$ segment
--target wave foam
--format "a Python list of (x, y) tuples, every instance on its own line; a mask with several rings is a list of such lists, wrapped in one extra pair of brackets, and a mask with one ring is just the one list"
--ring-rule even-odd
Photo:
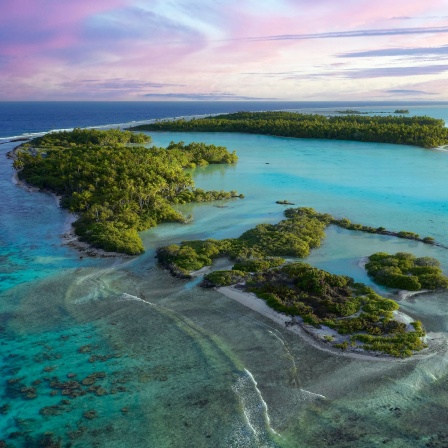
[(259, 447), (271, 447), (269, 432), (279, 436), (279, 434), (272, 428), (267, 405), (250, 370), (244, 369), (245, 374), (240, 376), (232, 388), (240, 400), (246, 425), (252, 433)]

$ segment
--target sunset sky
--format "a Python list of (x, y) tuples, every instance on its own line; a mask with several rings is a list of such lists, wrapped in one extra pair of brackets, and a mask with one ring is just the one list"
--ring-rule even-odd
[(0, 0), (0, 100), (238, 100), (267, 99), (290, 100), (448, 100), (448, 0), (140, 0)]

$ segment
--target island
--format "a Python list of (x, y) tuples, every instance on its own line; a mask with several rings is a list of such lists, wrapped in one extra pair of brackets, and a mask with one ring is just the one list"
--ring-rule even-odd
[[(212, 265), (214, 259), (225, 256), (234, 262), (231, 270), (209, 272), (204, 278), (200, 286), (217, 288), (237, 285), (241, 292), (255, 294), (276, 312), (290, 317), (289, 326), (300, 325), (316, 338), (345, 351), (366, 351), (405, 358), (426, 347), (424, 340), (425, 332), (420, 322), (403, 320), (396, 302), (376, 294), (374, 290), (347, 277), (335, 275), (291, 259), (304, 258), (324, 240), (326, 227), (334, 225), (347, 229), (417, 240), (427, 244), (439, 244), (431, 237), (423, 237), (409, 231), (394, 231), (351, 223), (348, 218), (340, 218), (305, 207), (285, 209), (285, 219), (276, 224), (260, 224), (237, 237), (222, 240), (186, 241), (157, 249), (158, 262), (177, 277), (190, 278), (193, 272)], [(173, 207), (178, 204), (244, 197), (235, 191), (206, 191), (195, 188), (191, 175), (185, 169), (210, 164), (235, 163), (238, 157), (223, 147), (201, 143), (170, 143), (167, 148), (145, 147), (151, 140), (147, 135), (112, 129), (107, 131), (76, 129), (70, 132), (51, 133), (19, 145), (11, 154), (19, 180), (42, 190), (58, 195), (61, 206), (76, 214), (75, 231), (80, 240), (98, 248), (127, 255), (138, 255), (144, 251), (138, 232), (168, 221), (185, 222), (189, 220)], [(410, 290), (448, 288), (448, 279), (442, 275), (437, 261), (429, 258), (416, 258), (409, 254), (388, 255), (379, 253), (371, 256), (366, 266), (370, 275), (380, 283)], [(276, 203), (291, 204), (286, 199)]]
[(409, 110), (407, 109), (398, 109), (393, 112), (396, 114), (409, 114)]
[[(299, 262), (287, 263), (283, 257), (305, 258), (312, 248), (319, 247), (325, 235), (325, 228), (329, 225), (337, 225), (355, 230), (394, 235), (398, 237), (415, 239), (418, 235), (408, 231), (391, 232), (382, 227), (377, 229), (352, 223), (347, 218), (337, 219), (328, 214), (319, 213), (310, 208), (297, 208), (285, 210), (286, 219), (276, 224), (261, 224), (247, 231), (237, 238), (221, 240), (187, 241), (157, 249), (158, 261), (175, 276), (186, 278), (191, 277), (191, 272), (211, 265), (214, 258), (227, 257), (235, 262), (231, 270), (215, 271), (206, 274), (201, 285), (205, 287), (225, 287), (236, 284), (241, 291), (254, 293), (276, 311), (292, 317), (290, 324), (308, 324), (308, 332), (330, 344), (336, 337), (328, 335), (328, 329), (334, 330), (340, 340), (333, 345), (337, 348), (355, 351), (366, 350), (404, 358), (426, 347), (422, 339), (425, 334), (420, 322), (407, 323), (393, 317), (399, 306), (395, 301), (381, 297), (365, 285), (356, 283), (348, 277), (334, 275)], [(437, 275), (438, 283), (431, 277), (437, 288), (448, 287), (448, 279), (432, 268), (432, 274)], [(437, 266), (437, 260), (425, 258), (418, 259), (413, 257), (417, 266)], [(432, 275), (421, 268), (420, 274)], [(374, 253), (372, 260), (379, 259)], [(310, 331), (310, 325), (316, 328)]]
[(368, 112), (363, 112), (358, 110), (352, 109), (348, 109), (344, 110), (337, 110), (336, 112), (340, 114), (355, 115), (368, 114)]
[(374, 254), (369, 257), (365, 267), (369, 275), (377, 283), (388, 287), (411, 291), (430, 290), (444, 289), (448, 287), (448, 278), (444, 276), (440, 267), (440, 263), (436, 259), (429, 257), (421, 257), (417, 258), (413, 254), (400, 252), (393, 255), (380, 252)]
[(76, 129), (72, 131), (50, 133), (19, 146), (11, 153), (20, 181), (55, 194), (60, 198), (60, 205), (78, 216), (73, 224), (76, 236), (93, 247), (120, 254), (137, 255), (145, 251), (138, 232), (153, 227), (162, 222), (186, 222), (189, 218), (176, 211), (173, 205), (194, 202), (201, 202), (244, 197), (235, 191), (205, 191), (195, 187), (192, 176), (183, 169), (212, 164), (231, 164), (237, 161), (237, 155), (220, 146), (192, 143), (188, 144), (171, 142), (167, 148), (145, 147), (151, 140), (147, 135), (117, 130)]
[[(191, 277), (191, 272), (212, 265), (213, 259), (227, 257), (234, 262), (232, 269), (207, 273), (201, 283), (203, 287), (222, 287), (235, 286), (244, 293), (253, 293), (275, 311), (291, 318), (286, 325), (301, 325), (317, 338), (328, 343), (339, 349), (358, 352), (362, 350), (400, 357), (408, 357), (427, 346), (422, 339), (426, 333), (419, 321), (402, 321), (403, 313), (397, 313), (399, 305), (393, 300), (382, 297), (364, 284), (356, 283), (350, 277), (335, 275), (313, 267), (302, 262), (286, 261), (284, 257), (305, 258), (312, 248), (319, 247), (325, 235), (325, 228), (340, 221), (327, 214), (318, 213), (309, 207), (285, 210), (286, 219), (276, 224), (261, 224), (234, 239), (188, 241), (159, 248), (157, 254), (158, 261), (175, 276), (186, 278)], [(433, 269), (430, 273), (421, 268), (419, 273), (438, 288), (447, 288), (448, 279)], [(436, 267), (437, 261), (432, 259), (408, 257), (404, 259), (414, 261), (418, 271), (420, 267)], [(377, 254), (371, 257), (372, 261), (379, 259)], [(431, 275), (437, 275), (438, 284), (435, 280)]]
[(315, 114), (303, 114), (291, 112), (271, 111), (267, 112), (241, 112), (204, 118), (187, 120), (183, 119), (170, 121), (166, 120), (138, 126), (131, 128), (132, 130), (145, 131), (215, 132), (238, 132), (298, 138), (331, 139), (412, 145), (427, 148), (433, 148), (448, 144), (448, 130), (445, 126), (444, 120), (423, 116), (406, 117), (402, 116), (367, 116), (355, 114), (343, 116), (327, 116)]

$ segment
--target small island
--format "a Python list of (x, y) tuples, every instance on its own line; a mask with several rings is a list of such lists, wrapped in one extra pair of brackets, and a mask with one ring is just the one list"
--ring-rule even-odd
[(275, 202), (277, 203), (275, 204), (286, 205), (295, 205), (294, 203), (287, 200), (279, 200)]
[(368, 112), (363, 112), (358, 110), (352, 109), (348, 109), (344, 110), (337, 110), (336, 112), (340, 114), (355, 115), (368, 114)]
[[(370, 288), (348, 277), (331, 274), (300, 262), (287, 262), (283, 257), (305, 258), (312, 248), (319, 247), (325, 236), (325, 227), (334, 224), (349, 228), (353, 225), (346, 219), (338, 220), (327, 214), (319, 213), (308, 207), (285, 210), (286, 219), (276, 224), (261, 224), (234, 239), (185, 241), (181, 243), (159, 248), (157, 254), (158, 261), (176, 277), (189, 278), (191, 273), (212, 265), (214, 259), (224, 256), (235, 262), (231, 270), (215, 271), (205, 274), (201, 287), (221, 287), (235, 286), (244, 293), (254, 293), (275, 311), (291, 317), (288, 325), (302, 325), (305, 330), (321, 341), (332, 342), (335, 348), (351, 351), (367, 350), (397, 357), (407, 357), (426, 347), (422, 339), (425, 333), (421, 323), (402, 321), (397, 313), (399, 306), (395, 301), (380, 296)], [(429, 272), (420, 269), (419, 274), (425, 276), (428, 285), (430, 280), (439, 287), (448, 287), (448, 280), (433, 269)], [(437, 266), (437, 260), (423, 258), (413, 258), (418, 269)], [(355, 230), (373, 229), (375, 234), (378, 229), (357, 225)], [(401, 232), (403, 239), (415, 233)], [(378, 260), (378, 254), (373, 254), (371, 261)], [(383, 227), (378, 233), (387, 232)], [(430, 275), (437, 275), (438, 282)], [(333, 335), (327, 334), (332, 329)], [(412, 257), (404, 257), (409, 261)]]
[(170, 121), (166, 120), (131, 128), (132, 130), (145, 131), (215, 132), (237, 132), (299, 138), (308, 138), (401, 144), (430, 148), (448, 145), (448, 130), (445, 126), (444, 120), (421, 116), (408, 117), (391, 115), (379, 116), (369, 116), (356, 114), (329, 116), (314, 114), (303, 114), (291, 112), (269, 111), (267, 112), (241, 112), (204, 118), (187, 120), (183, 119)]
[(369, 257), (368, 262), (365, 266), (370, 277), (377, 283), (392, 288), (410, 291), (430, 290), (443, 289), (448, 288), (448, 278), (444, 276), (440, 267), (440, 263), (436, 259), (428, 257), (423, 257), (417, 258), (413, 254), (400, 252), (393, 255), (380, 252), (374, 254)]
[(195, 187), (191, 175), (183, 169), (212, 164), (231, 164), (237, 161), (237, 155), (220, 146), (192, 143), (188, 144), (171, 142), (167, 148), (147, 147), (141, 146), (150, 142), (150, 136), (112, 129), (105, 131), (76, 129), (70, 132), (50, 133), (17, 147), (11, 155), (20, 180), (40, 189), (59, 195), (61, 206), (76, 214), (77, 218), (73, 225), (77, 237), (91, 246), (111, 252), (136, 256), (144, 251), (138, 232), (151, 228), (162, 222), (185, 222), (189, 219), (174, 209), (173, 205), (193, 202), (201, 202), (244, 197), (235, 191), (205, 191)]
[(407, 109), (398, 109), (393, 112), (396, 114), (409, 114), (409, 110)]

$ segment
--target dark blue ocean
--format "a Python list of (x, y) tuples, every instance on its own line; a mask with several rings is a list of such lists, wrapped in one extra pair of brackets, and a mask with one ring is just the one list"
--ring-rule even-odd
[[(448, 245), (448, 151), (399, 145), (289, 138), (231, 133), (151, 133), (153, 144), (165, 147), (171, 140), (198, 141), (223, 145), (240, 157), (236, 165), (198, 167), (191, 171), (198, 188), (240, 191), (246, 198), (211, 203), (182, 205), (180, 211), (194, 218), (189, 224), (166, 223), (141, 233), (146, 253), (133, 259), (89, 259), (61, 242), (73, 219), (49, 194), (27, 191), (14, 184), (12, 162), (5, 154), (17, 145), (11, 138), (76, 127), (122, 127), (159, 118), (186, 117), (244, 110), (294, 110), (329, 114), (348, 108), (377, 113), (393, 113), (396, 108), (408, 108), (411, 115), (427, 115), (448, 121), (448, 104), (372, 103), (208, 102), (88, 103), (0, 103), (0, 267), (0, 447), (19, 448), (272, 448), (374, 448), (446, 448), (448, 444), (448, 300), (446, 292), (423, 295), (400, 301), (401, 310), (412, 319), (421, 319), (427, 331), (430, 349), (404, 361), (332, 352), (215, 290), (198, 288), (199, 279), (188, 281), (175, 278), (155, 264), (155, 248), (192, 239), (236, 237), (257, 224), (279, 222), (285, 209), (275, 201), (284, 199), (363, 224), (417, 232)], [(410, 252), (439, 259), (443, 269), (448, 274), (448, 250), (419, 242), (329, 227), (325, 242), (304, 261), (334, 273), (348, 275), (372, 286), (361, 261), (373, 252)]]
[(375, 102), (268, 102), (261, 101), (241, 102), (212, 102), (197, 101), (195, 102), (0, 102), (0, 142), (11, 138), (56, 130), (69, 129), (76, 127), (87, 127), (129, 125), (156, 119), (160, 119), (235, 112), (243, 110), (250, 111), (279, 110), (296, 110), (309, 113), (333, 112), (338, 109), (357, 108), (364, 110), (378, 110), (388, 112), (393, 112), (394, 108), (403, 106), (417, 108), (430, 106), (435, 118), (444, 118), (444, 108), (448, 103)]

